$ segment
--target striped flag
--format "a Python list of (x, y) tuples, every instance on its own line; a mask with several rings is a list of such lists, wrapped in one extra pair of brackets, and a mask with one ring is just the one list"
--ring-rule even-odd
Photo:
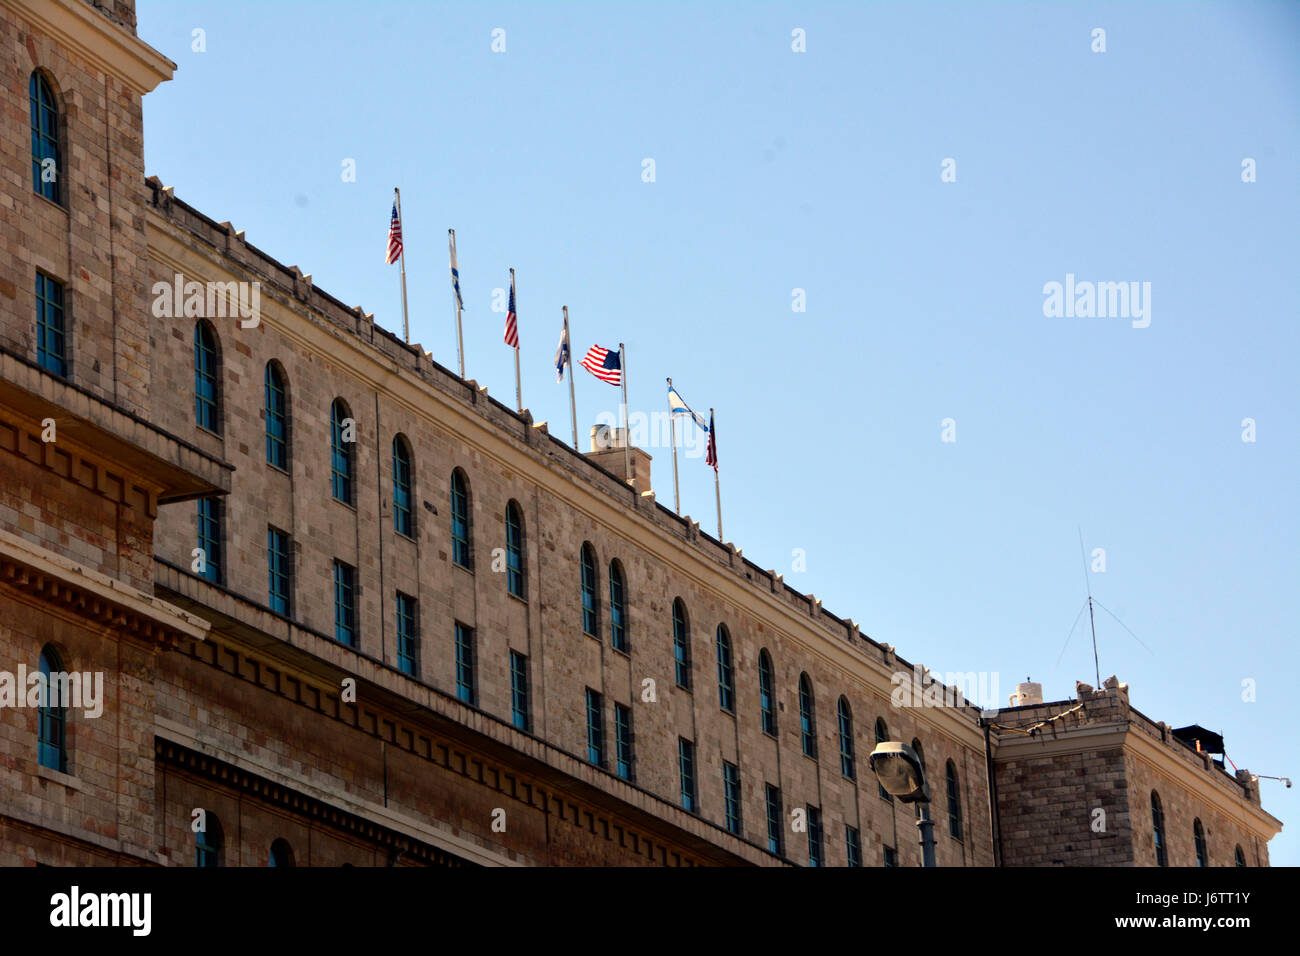
[(708, 438), (706, 458), (706, 464), (712, 467), (717, 473), (718, 469), (718, 462), (716, 436), (716, 430), (714, 425), (713, 414), (711, 413), (708, 429)]
[(689, 417), (702, 429), (707, 431), (709, 427), (702, 417), (689, 408), (675, 388), (670, 384), (668, 390), (668, 396), (671, 415)]
[(403, 252), (402, 229), (397, 204), (395, 199), (392, 209), (385, 264), (391, 264), (397, 261)]
[(454, 230), (449, 229), (450, 271), (458, 309), (463, 310), (463, 301), (461, 293), (457, 260)]
[(567, 321), (563, 327), (555, 358), (555, 366), (557, 374), (557, 383), (563, 383), (565, 371), (570, 362), (570, 350), (568, 338), (568, 328)]
[(511, 270), (511, 282), (504, 336), (505, 343), (515, 349), (519, 349), (519, 341), (517, 329), (517, 321), (515, 287), (515, 282), (513, 270)]
[(580, 364), (598, 379), (615, 386), (621, 385), (621, 366), (619, 352), (592, 345)]

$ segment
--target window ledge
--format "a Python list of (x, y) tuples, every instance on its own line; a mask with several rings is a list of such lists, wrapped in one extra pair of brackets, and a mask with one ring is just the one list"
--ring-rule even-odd
[(38, 763), (34, 767), (34, 774), (38, 777), (62, 785), (68, 789), (79, 792), (83, 790), (83, 785), (75, 776), (49, 768)]
[(39, 199), (44, 203), (51, 207), (60, 211), (66, 215), (70, 215), (70, 211), (67, 206), (62, 203), (56, 202), (50, 199), (34, 189), (33, 188), (32, 195)]
[(507, 590), (508, 597), (519, 603), (524, 605), (526, 607), (530, 605), (526, 597), (523, 597)]

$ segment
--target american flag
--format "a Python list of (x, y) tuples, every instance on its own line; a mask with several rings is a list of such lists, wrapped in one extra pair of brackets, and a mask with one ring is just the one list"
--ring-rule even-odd
[(617, 386), (621, 385), (621, 367), (619, 353), (599, 346), (592, 346), (581, 361), (581, 365), (597, 378), (612, 385)]
[(403, 252), (402, 229), (397, 204), (395, 199), (392, 209), (388, 239), (386, 263), (391, 264), (397, 261)]
[(505, 343), (514, 348), (519, 349), (519, 340), (517, 330), (517, 321), (514, 272), (512, 268), (510, 290), (504, 336)]
[(716, 431), (714, 423), (714, 417), (711, 410), (708, 432), (708, 439), (706, 457), (706, 464), (712, 467), (717, 473), (718, 467), (718, 462), (716, 440)]

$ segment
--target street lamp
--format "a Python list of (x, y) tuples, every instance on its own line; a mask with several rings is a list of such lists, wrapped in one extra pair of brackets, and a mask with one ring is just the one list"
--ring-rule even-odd
[(920, 832), (923, 866), (935, 867), (933, 823), (929, 815), (930, 789), (921, 760), (912, 748), (898, 741), (887, 741), (878, 744), (870, 755), (869, 764), (881, 787), (888, 793), (904, 803), (917, 803), (920, 813), (917, 825)]

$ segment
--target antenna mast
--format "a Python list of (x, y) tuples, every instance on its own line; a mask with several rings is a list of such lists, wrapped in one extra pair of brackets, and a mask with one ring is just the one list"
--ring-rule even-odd
[(1079, 540), (1085, 575), (1085, 583), (1088, 599), (1088, 604), (1092, 634), (1092, 641), (1094, 653), (1094, 661), (1096, 677), (1096, 687), (1101, 688), (1099, 664), (1095, 627), (1095, 618), (1093, 608), (1093, 600), (1091, 594), (1087, 560), (1080, 525), (1079, 530)]

